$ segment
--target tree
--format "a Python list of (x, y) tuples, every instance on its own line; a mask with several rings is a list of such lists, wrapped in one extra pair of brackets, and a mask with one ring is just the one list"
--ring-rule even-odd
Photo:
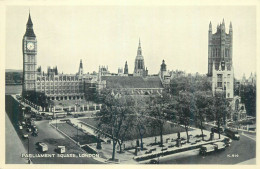
[(98, 132), (109, 134), (112, 140), (113, 147), (112, 158), (111, 160), (115, 160), (115, 148), (118, 142), (121, 150), (121, 146), (126, 135), (128, 129), (131, 124), (131, 116), (132, 112), (131, 108), (133, 104), (133, 100), (131, 98), (123, 97), (116, 97), (112, 94), (107, 92), (107, 96), (103, 95), (103, 105), (100, 111), (96, 113), (96, 117), (99, 119), (98, 122), (98, 128), (97, 133)]
[(196, 105), (197, 111), (195, 112), (196, 114), (196, 122), (201, 130), (202, 138), (202, 140), (204, 140), (203, 127), (204, 129), (203, 122), (205, 121), (206, 115), (210, 113), (210, 111), (209, 107), (211, 102), (210, 102), (212, 98), (211, 99), (212, 95), (211, 92), (200, 91), (196, 91), (198, 92), (195, 92), (196, 101)]
[(43, 92), (27, 91), (22, 93), (23, 97), (31, 102), (40, 106), (43, 108), (48, 106), (48, 103), (46, 94)]
[(221, 138), (220, 131), (220, 126), (223, 125), (224, 125), (227, 112), (228, 102), (226, 98), (225, 97), (225, 92), (215, 92), (215, 94), (213, 98), (212, 96), (211, 108), (211, 112), (213, 112), (214, 119), (216, 120), (217, 127), (218, 129), (219, 139)]
[(162, 94), (150, 97), (150, 103), (148, 109), (149, 116), (152, 118), (151, 123), (150, 121), (152, 127), (159, 129), (160, 135), (160, 146), (163, 146), (163, 130), (164, 125), (168, 119), (169, 115), (170, 108), (172, 97), (171, 99), (171, 95), (165, 92), (162, 93)]
[(134, 117), (131, 112), (133, 111), (131, 110), (125, 110), (126, 115), (127, 113), (127, 117), (126, 119), (128, 120), (126, 120), (122, 123), (121, 130), (118, 134), (117, 139), (117, 143), (119, 144), (119, 148), (120, 148), (119, 152), (122, 153), (122, 146), (125, 140), (129, 139), (130, 138), (131, 138), (133, 132), (133, 128), (132, 127), (134, 124)]
[(256, 86), (250, 85), (241, 85), (241, 102), (245, 104), (245, 107), (247, 114), (255, 117), (256, 115)]
[(134, 125), (136, 130), (139, 134), (141, 142), (141, 150), (143, 150), (143, 137), (146, 132), (146, 128), (147, 128), (146, 124), (149, 122), (148, 119), (146, 111), (148, 103), (147, 105), (146, 100), (144, 100), (140, 98), (138, 100), (136, 97), (134, 107), (133, 106), (134, 113), (134, 120), (133, 118)]
[(183, 124), (186, 132), (187, 138), (187, 142), (189, 142), (189, 135), (188, 131), (189, 127), (194, 119), (194, 115), (196, 111), (196, 107), (195, 102), (196, 104), (195, 98), (193, 94), (189, 92), (180, 92), (178, 99), (178, 104), (177, 111), (178, 117), (180, 124)]
[(187, 74), (183, 73), (176, 72), (173, 76), (175, 77), (171, 79), (170, 86), (170, 90), (172, 95), (178, 96), (181, 91), (185, 91), (193, 93), (197, 91), (211, 91), (211, 84), (207, 76), (198, 74), (198, 73), (194, 75), (190, 74), (186, 75)]

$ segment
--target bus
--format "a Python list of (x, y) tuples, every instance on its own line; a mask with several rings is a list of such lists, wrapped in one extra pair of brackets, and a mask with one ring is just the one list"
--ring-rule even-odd
[(225, 129), (225, 131), (224, 131), (226, 135), (232, 139), (237, 140), (241, 139), (240, 138), (240, 137), (237, 131), (236, 131), (229, 129)]

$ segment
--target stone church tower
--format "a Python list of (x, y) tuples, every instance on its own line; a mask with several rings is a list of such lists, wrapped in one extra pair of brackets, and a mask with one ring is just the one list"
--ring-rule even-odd
[(81, 76), (83, 75), (83, 65), (82, 60), (81, 58), (79, 68), (78, 75)]
[(214, 34), (212, 34), (212, 26), (211, 21), (209, 25), (208, 42), (208, 76), (211, 77), (212, 75), (213, 67), (213, 63), (215, 63), (215, 69), (219, 69), (218, 68), (223, 60), (224, 61), (226, 65), (228, 70), (231, 70), (232, 64), (232, 54), (233, 38), (233, 34), (232, 25), (230, 22), (229, 30), (229, 34), (226, 33), (225, 28), (225, 23), (223, 18), (223, 22), (219, 24), (218, 24), (216, 33)]
[(36, 85), (35, 87), (36, 81), (36, 75), (37, 55), (37, 40), (33, 29), (33, 25), (30, 14), (29, 12), (29, 16), (26, 27), (26, 31), (23, 37), (22, 50), (23, 48), (23, 92), (31, 91), (35, 91), (36, 89)]
[(232, 61), (232, 57), (233, 37), (233, 32), (232, 25), (230, 22), (229, 30), (229, 34), (226, 33), (225, 29), (225, 25), (224, 18), (222, 23), (218, 24), (216, 33), (212, 35), (212, 28), (211, 21), (209, 25), (208, 42), (208, 75), (211, 79), (212, 83), (212, 88), (213, 94), (216, 92), (225, 92), (226, 96), (226, 98), (233, 98), (234, 93), (233, 89), (234, 77), (234, 73)]
[(147, 76), (148, 72), (149, 71), (145, 70), (144, 58), (143, 58), (142, 54), (141, 43), (139, 38), (139, 44), (137, 52), (137, 55), (135, 61), (135, 63), (134, 74), (132, 75), (137, 76), (143, 76), (143, 77)]

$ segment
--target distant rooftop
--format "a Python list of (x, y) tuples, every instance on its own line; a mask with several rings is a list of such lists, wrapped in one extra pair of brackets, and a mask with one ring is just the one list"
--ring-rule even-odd
[(139, 76), (102, 76), (101, 80), (106, 80), (106, 84), (107, 88), (114, 88), (112, 89), (119, 88), (163, 88), (160, 78), (158, 76), (148, 77), (144, 78)]

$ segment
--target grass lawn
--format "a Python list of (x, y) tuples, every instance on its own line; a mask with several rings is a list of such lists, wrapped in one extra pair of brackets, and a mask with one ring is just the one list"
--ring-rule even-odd
[(57, 125), (59, 130), (60, 130), (65, 133), (73, 139), (73, 140), (78, 141), (81, 145), (84, 144), (96, 143), (97, 142), (97, 138), (96, 137), (92, 135), (86, 134), (80, 130), (77, 131), (77, 128), (74, 127), (66, 123), (58, 123)]
[[(164, 124), (164, 126), (163, 135), (177, 133), (179, 130), (179, 132), (183, 132), (186, 130), (182, 127), (180, 127), (168, 122)], [(146, 130), (144, 135), (143, 138), (149, 137), (158, 136), (160, 135), (160, 131), (157, 128), (153, 127), (146, 127)], [(86, 123), (94, 127), (97, 127), (98, 123), (98, 120), (95, 118), (87, 118), (85, 119), (80, 119), (81, 121)], [(136, 139), (141, 137), (136, 129), (136, 132), (132, 134), (133, 135), (127, 137), (126, 140), (131, 140)], [(152, 118), (151, 120), (153, 120)]]

